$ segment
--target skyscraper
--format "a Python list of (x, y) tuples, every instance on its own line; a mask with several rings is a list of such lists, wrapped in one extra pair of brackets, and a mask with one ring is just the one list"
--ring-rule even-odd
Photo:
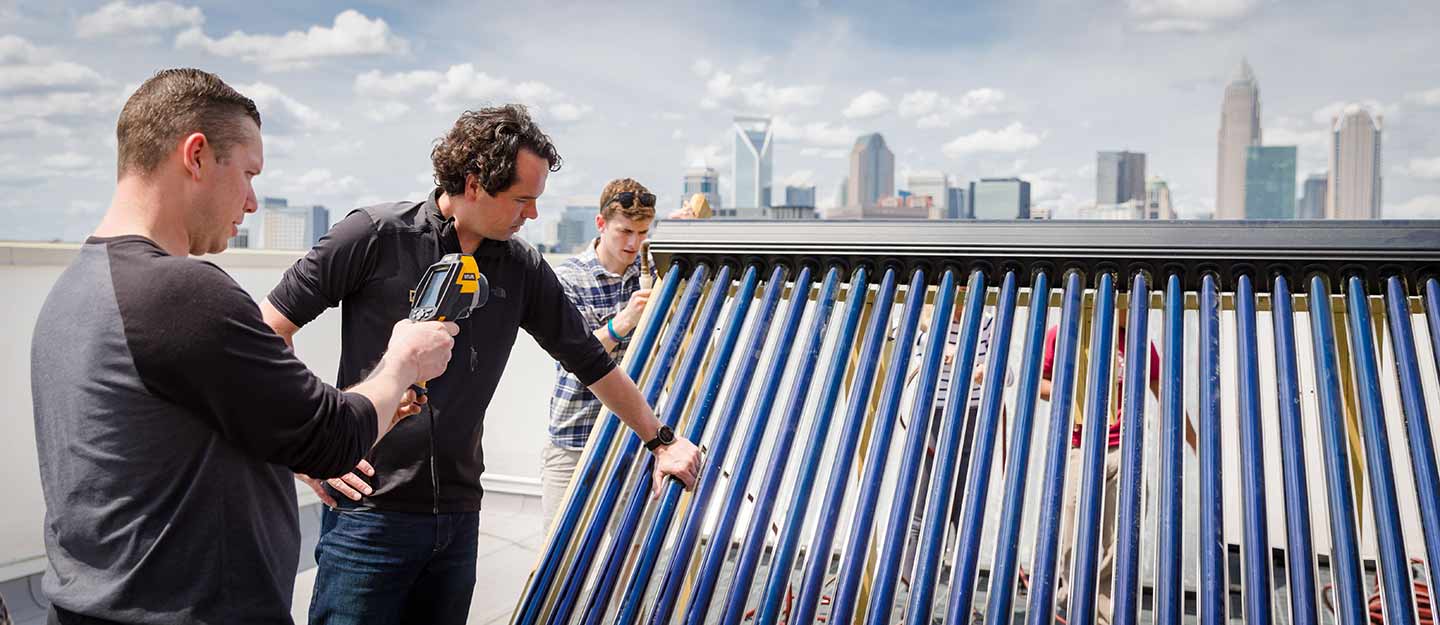
[(872, 133), (858, 138), (850, 154), (850, 165), (849, 186), (847, 194), (848, 206), (861, 208), (877, 206), (881, 198), (894, 195), (894, 156), (879, 133)]
[(1172, 220), (1176, 218), (1173, 206), (1170, 190), (1166, 181), (1157, 177), (1151, 177), (1148, 182), (1146, 194), (1147, 198), (1144, 213), (1144, 219), (1157, 219)]
[(590, 242), (599, 234), (595, 222), (595, 218), (599, 211), (597, 207), (587, 206), (567, 206), (556, 227), (556, 249), (561, 252), (574, 252)]
[(1382, 178), (1381, 174), (1382, 120), (1379, 116), (1372, 118), (1368, 111), (1355, 105), (1345, 108), (1344, 114), (1332, 121), (1333, 136), (1331, 153), (1326, 217), (1332, 219), (1379, 219), (1382, 215)]
[(1295, 215), (1296, 146), (1251, 146), (1247, 148), (1245, 219), (1293, 219)]
[(849, 206), (849, 177), (847, 176), (842, 178), (838, 186), (835, 206), (831, 209), (842, 212), (845, 207)]
[(791, 207), (810, 207), (812, 208), (816, 206), (816, 188), (813, 184), (809, 186), (785, 186), (785, 198), (784, 205)]
[(1096, 183), (1097, 195), (1096, 204), (1119, 204), (1131, 201), (1144, 201), (1146, 196), (1146, 186), (1145, 167), (1146, 157), (1144, 153), (1124, 151), (1102, 151), (1097, 153)]
[(1303, 185), (1302, 196), (1298, 204), (1296, 219), (1325, 219), (1326, 211), (1328, 184), (1328, 172), (1308, 176)]
[(736, 116), (733, 123), (733, 151), (732, 202), (736, 209), (762, 209), (771, 206), (773, 135), (770, 117), (752, 117)]
[(263, 214), (261, 230), (263, 247), (272, 249), (305, 250), (313, 246), (328, 229), (329, 221), (328, 209), (323, 206), (290, 206), (285, 198), (265, 197), (262, 202)]
[(1017, 178), (985, 178), (970, 184), (969, 198), (972, 217), (976, 219), (1030, 219), (1030, 183)]
[(721, 198), (718, 186), (718, 175), (715, 169), (707, 166), (702, 162), (696, 161), (684, 172), (683, 192), (679, 202), (683, 207), (692, 195), (699, 193), (705, 195), (713, 210), (722, 207)]
[(1260, 107), (1258, 83), (1248, 63), (1242, 60), (1239, 75), (1226, 87), (1222, 104), (1222, 114), (1218, 137), (1216, 219), (1240, 219), (1245, 217), (1245, 185), (1247, 152), (1249, 146), (1261, 144)]
[(930, 197), (932, 210), (930, 218), (947, 218), (949, 211), (949, 189), (946, 175), (939, 172), (918, 172), (907, 175), (906, 185), (913, 197)]
[(967, 190), (959, 186), (952, 186), (947, 189), (947, 201), (945, 218), (950, 219), (955, 219), (966, 218), (970, 216), (967, 205)]

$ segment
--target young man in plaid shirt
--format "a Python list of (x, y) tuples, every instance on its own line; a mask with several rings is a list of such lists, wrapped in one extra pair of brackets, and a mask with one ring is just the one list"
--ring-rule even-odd
[[(625, 178), (611, 181), (602, 191), (596, 220), (599, 236), (582, 251), (554, 268), (564, 291), (598, 339), (618, 363), (622, 359), (630, 336), (638, 323), (652, 290), (640, 286), (640, 246), (650, 233), (655, 215), (655, 196), (637, 181)], [(551, 399), (549, 437), (542, 453), (542, 505), (548, 524), (559, 511), (584, 447), (602, 408), (601, 402), (574, 375), (557, 364), (557, 382)]]

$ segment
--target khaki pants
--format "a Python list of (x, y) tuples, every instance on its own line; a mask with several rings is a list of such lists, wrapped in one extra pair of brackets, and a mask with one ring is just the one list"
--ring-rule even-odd
[(565, 497), (582, 454), (581, 450), (569, 450), (557, 446), (548, 440), (542, 451), (542, 507), (547, 529), (553, 526), (554, 521), (566, 502)]
[[(1118, 480), (1121, 456), (1119, 447), (1113, 447), (1106, 450), (1104, 469), (1104, 496), (1100, 522), (1100, 548), (1097, 575), (1098, 587), (1096, 591), (1096, 624), (1109, 625), (1112, 621), (1113, 602), (1112, 597), (1114, 567)], [(1061, 546), (1056, 598), (1058, 607), (1066, 608), (1066, 617), (1070, 616), (1068, 612), (1069, 594), (1069, 577), (1072, 572), (1072, 555), (1076, 542), (1074, 535), (1081, 477), (1083, 473), (1081, 448), (1071, 448), (1067, 462), (1066, 497), (1059, 540)]]

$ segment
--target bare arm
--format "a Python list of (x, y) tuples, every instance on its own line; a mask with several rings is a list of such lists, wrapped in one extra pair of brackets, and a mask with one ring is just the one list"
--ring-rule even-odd
[(301, 328), (292, 322), (271, 303), (268, 298), (260, 303), (263, 321), (293, 349), (293, 337)]
[[(656, 437), (662, 425), (635, 384), (620, 368), (616, 367), (589, 387), (596, 397), (643, 440), (647, 441)], [(659, 447), (654, 451), (656, 462), (656, 488), (660, 483), (660, 474), (669, 475), (678, 479), (689, 489), (693, 489), (700, 469), (699, 449), (692, 443), (678, 434), (674, 444)]]

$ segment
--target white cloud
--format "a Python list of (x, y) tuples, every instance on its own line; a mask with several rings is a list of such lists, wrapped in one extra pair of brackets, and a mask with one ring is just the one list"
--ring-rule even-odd
[(702, 163), (706, 166), (715, 168), (728, 167), (730, 163), (730, 155), (721, 144), (708, 144), (704, 145), (686, 145), (685, 150), (685, 163)]
[(833, 126), (828, 122), (812, 122), (798, 125), (783, 117), (775, 117), (772, 121), (772, 129), (776, 138), (780, 140), (822, 147), (846, 147), (852, 145), (860, 133), (849, 126)]
[(392, 101), (383, 101), (370, 106), (364, 113), (367, 118), (375, 122), (380, 123), (391, 121), (399, 118), (410, 111), (410, 107), (406, 104), (402, 102)]
[(427, 101), (438, 111), (471, 110), (487, 104), (516, 102), (524, 104), (556, 121), (568, 122), (582, 119), (594, 109), (589, 105), (576, 102), (565, 93), (545, 83), (535, 81), (513, 82), (503, 77), (493, 76), (477, 69), (473, 64), (466, 63), (451, 66), (444, 71), (420, 70), (388, 74), (375, 70), (365, 72), (356, 76), (353, 87), (356, 94), (374, 97), (412, 97), (417, 94), (428, 93)]
[(271, 84), (260, 82), (247, 85), (236, 85), (235, 89), (255, 101), (260, 111), (265, 131), (280, 134), (289, 134), (299, 131), (329, 131), (338, 129), (339, 125), (334, 119), (319, 112), (287, 95)]
[(165, 30), (181, 27), (197, 27), (204, 23), (203, 12), (197, 7), (186, 7), (167, 1), (144, 4), (131, 4), (125, 0), (118, 0), (107, 4), (93, 12), (78, 18), (75, 33), (81, 38), (89, 38), (126, 33)]
[(67, 61), (54, 59), (25, 39), (14, 35), (0, 36), (0, 93), (23, 93), (84, 90), (99, 86), (104, 82), (101, 76), (89, 67)]
[(1259, 0), (1128, 0), (1128, 7), (1136, 29), (1143, 32), (1205, 32), (1213, 30), (1220, 25), (1236, 21), (1249, 15), (1259, 7)]
[(934, 91), (926, 90), (918, 90), (903, 95), (898, 107), (898, 114), (903, 118), (911, 118), (930, 114), (940, 106), (941, 100), (940, 94)]
[(951, 158), (957, 158), (971, 154), (991, 152), (1010, 153), (1027, 150), (1040, 145), (1043, 135), (1029, 131), (1019, 122), (1014, 122), (1004, 128), (996, 130), (983, 129), (970, 134), (960, 136), (942, 146), (942, 153)]
[(592, 107), (588, 105), (578, 105), (570, 103), (560, 103), (550, 107), (549, 111), (551, 119), (563, 122), (570, 122), (577, 121), (592, 111)]
[(1384, 207), (1383, 214), (1386, 219), (1440, 219), (1440, 195), (1429, 194), (1415, 197), (1405, 202)]
[(1368, 99), (1358, 102), (1346, 102), (1342, 101), (1332, 102), (1317, 109), (1312, 115), (1312, 121), (1317, 124), (1321, 124), (1328, 128), (1335, 118), (1343, 115), (1355, 107), (1365, 108), (1371, 115), (1391, 115), (1398, 111), (1398, 107), (1386, 105), (1375, 99)]
[(842, 159), (848, 157), (850, 151), (843, 149), (812, 147), (801, 148), (800, 153), (803, 156), (809, 156), (830, 159)]
[(358, 178), (352, 175), (337, 176), (329, 168), (313, 168), (297, 176), (281, 170), (274, 171), (265, 176), (266, 189), (262, 193), (304, 194), (307, 198), (332, 196), (364, 192), (364, 186)]
[(793, 172), (782, 178), (782, 186), (792, 186), (803, 187), (816, 185), (815, 178), (815, 173), (813, 170), (806, 169)]
[(403, 97), (421, 93), (434, 88), (444, 80), (444, 75), (439, 72), (428, 70), (422, 70), (384, 74), (376, 69), (355, 76), (354, 91), (362, 95)]
[(703, 78), (707, 77), (715, 70), (713, 63), (709, 60), (704, 58), (700, 58), (692, 63), (691, 68), (692, 72), (697, 76)]
[(769, 112), (813, 106), (818, 103), (822, 91), (821, 87), (814, 85), (803, 85), (783, 87), (772, 86), (763, 82), (740, 88), (745, 104), (751, 108)]
[(94, 165), (94, 158), (88, 155), (74, 152), (67, 152), (49, 156), (42, 159), (41, 164), (48, 168), (70, 171), (86, 169)]
[(757, 75), (763, 73), (766, 67), (771, 61), (770, 57), (766, 56), (757, 58), (746, 61), (740, 64), (737, 69), (737, 73), (744, 75)]
[(1412, 158), (1401, 170), (1404, 174), (1413, 178), (1425, 180), (1440, 180), (1440, 157), (1434, 158)]
[(733, 76), (727, 72), (717, 71), (706, 81), (706, 92), (709, 97), (718, 100), (727, 99), (734, 96), (737, 88), (734, 84)]
[(238, 58), (250, 62), (257, 63), (270, 70), (294, 69), (310, 65), (319, 60), (336, 57), (404, 54), (410, 49), (407, 41), (393, 34), (388, 24), (381, 18), (372, 19), (352, 9), (338, 13), (330, 27), (315, 25), (304, 31), (294, 30), (281, 35), (249, 34), (238, 30), (220, 39), (212, 39), (199, 28), (188, 29), (177, 36), (175, 44), (177, 48), (197, 48), (218, 56)]
[(706, 109), (715, 109), (725, 106), (737, 107), (742, 106), (752, 110), (773, 113), (781, 111), (814, 106), (819, 102), (823, 89), (817, 85), (776, 86), (762, 81), (741, 85), (735, 78), (734, 74), (707, 66), (711, 71), (707, 72), (708, 78), (705, 82), (705, 95), (701, 97), (700, 107)]
[(39, 64), (0, 66), (0, 93), (9, 93), (43, 91), (87, 89), (101, 85), (101, 76), (89, 67), (65, 61), (54, 61)]
[(1002, 90), (986, 87), (969, 90), (957, 98), (953, 98), (928, 90), (919, 90), (908, 93), (902, 97), (898, 112), (902, 118), (917, 118), (917, 127), (924, 129), (948, 127), (957, 121), (968, 119), (981, 115), (1008, 111), (1008, 97)]
[(1264, 142), (1268, 145), (1275, 145), (1279, 146), (1292, 145), (1302, 148), (1325, 150), (1329, 144), (1330, 134), (1324, 129), (1307, 129), (1278, 126), (1264, 128)]
[(1411, 93), (1406, 96), (1407, 101), (1422, 107), (1440, 107), (1440, 88), (1432, 89)]
[(670, 137), (674, 140), (679, 140), (683, 139), (686, 135), (683, 129), (676, 128), (672, 132)]
[(873, 90), (867, 90), (851, 100), (842, 113), (846, 118), (855, 119), (873, 118), (890, 110), (891, 104), (890, 98), (880, 92)]

